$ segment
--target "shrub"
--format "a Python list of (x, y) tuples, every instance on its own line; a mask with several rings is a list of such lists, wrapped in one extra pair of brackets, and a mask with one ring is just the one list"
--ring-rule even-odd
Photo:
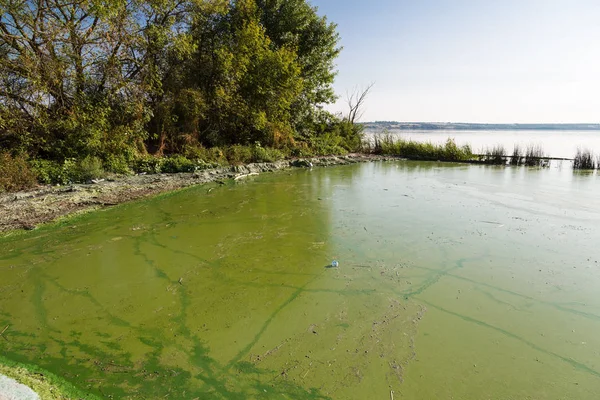
[(14, 157), (7, 153), (0, 153), (0, 191), (15, 191), (22, 190), (33, 187), (37, 183), (35, 174), (31, 169), (24, 157), (20, 156)]
[(153, 174), (160, 173), (162, 170), (163, 158), (153, 156), (149, 155), (145, 155), (138, 158), (132, 163), (132, 168), (134, 172), (138, 173), (142, 173)]
[(281, 151), (277, 149), (271, 148), (266, 148), (261, 146), (258, 141), (252, 148), (252, 162), (272, 162), (280, 160), (285, 158), (285, 154)]
[(105, 174), (102, 162), (98, 157), (89, 156), (81, 160), (77, 160), (70, 158), (65, 160), (61, 163), (55, 161), (45, 160), (35, 160), (31, 162), (32, 169), (37, 177), (39, 182), (47, 184), (55, 184), (64, 185), (72, 183), (86, 183), (93, 179), (102, 178)]
[(161, 164), (161, 172), (166, 173), (192, 172), (196, 169), (196, 164), (192, 161), (181, 155), (174, 155), (169, 157), (162, 159)]
[(103, 163), (104, 167), (107, 171), (112, 172), (118, 174), (123, 174), (127, 175), (132, 173), (130, 167), (130, 163), (125, 155), (108, 154), (104, 156)]
[(63, 165), (59, 162), (47, 160), (32, 160), (30, 163), (33, 171), (37, 177), (38, 181), (45, 184), (68, 184), (68, 177), (65, 176), (63, 172)]
[(326, 133), (322, 135), (315, 137), (311, 137), (308, 142), (308, 148), (310, 151), (311, 155), (325, 156), (326, 155), (337, 155), (346, 154), (347, 150), (342, 146), (344, 139), (340, 136), (334, 133)]
[(75, 182), (88, 182), (93, 179), (97, 179), (102, 178), (105, 174), (102, 162), (98, 157), (88, 156), (83, 159), (77, 162), (73, 169), (71, 179)]
[(233, 165), (238, 165), (247, 163), (251, 162), (253, 157), (252, 150), (250, 147), (238, 145), (234, 145), (227, 148), (225, 152), (225, 155), (229, 163)]

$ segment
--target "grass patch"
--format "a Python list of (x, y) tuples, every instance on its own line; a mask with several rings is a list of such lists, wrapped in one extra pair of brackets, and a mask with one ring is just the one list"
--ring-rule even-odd
[(573, 168), (579, 170), (591, 170), (596, 169), (599, 164), (600, 166), (600, 158), (596, 159), (592, 151), (588, 149), (582, 149), (578, 148), (575, 156), (573, 164)]
[(370, 150), (376, 154), (392, 155), (415, 160), (463, 161), (468, 161), (474, 158), (470, 145), (458, 146), (453, 139), (449, 138), (444, 144), (434, 144), (430, 142), (420, 142), (399, 138), (394, 138), (390, 135), (385, 135), (382, 137), (375, 137), (374, 142)]

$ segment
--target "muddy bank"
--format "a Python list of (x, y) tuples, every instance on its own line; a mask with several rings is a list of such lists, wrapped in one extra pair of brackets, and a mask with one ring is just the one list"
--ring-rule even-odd
[(290, 168), (320, 167), (392, 159), (388, 157), (369, 155), (353, 154), (339, 157), (331, 156), (306, 159), (287, 160), (270, 163), (249, 164), (244, 166), (223, 167), (188, 173), (124, 176), (92, 184), (75, 184), (64, 186), (54, 186), (44, 185), (32, 190), (13, 193), (0, 194), (0, 232), (22, 229), (31, 230), (41, 224), (54, 221), (59, 218), (79, 212), (116, 205), (125, 202), (194, 185), (230, 179), (242, 179), (246, 176), (256, 174)]

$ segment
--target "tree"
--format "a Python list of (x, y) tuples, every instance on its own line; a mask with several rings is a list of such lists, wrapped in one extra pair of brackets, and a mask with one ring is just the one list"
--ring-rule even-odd
[(332, 84), (335, 74), (333, 61), (340, 51), (335, 27), (303, 0), (0, 0), (0, 146), (25, 151), (35, 156), (58, 160), (96, 155), (108, 163), (116, 157), (126, 161), (148, 150), (155, 152), (181, 152), (190, 146), (207, 145), (256, 144), (281, 147), (294, 145), (294, 140), (309, 138), (325, 118), (321, 105), (335, 99)]
[(362, 116), (364, 112), (363, 108), (366, 100), (370, 91), (374, 85), (374, 83), (370, 83), (366, 88), (356, 88), (351, 92), (346, 92), (346, 103), (348, 107), (348, 113), (345, 119), (352, 124), (355, 124)]
[[(240, 143), (245, 144), (282, 145), (289, 142), (294, 134), (291, 121), (292, 105), (300, 95), (303, 85), (295, 49), (287, 46), (274, 46), (260, 20), (260, 11), (255, 0), (239, 0), (228, 4), (217, 3), (196, 11), (191, 32), (194, 52), (183, 68), (180, 84), (171, 85), (173, 93), (185, 91), (189, 95), (193, 91), (199, 107), (195, 107), (193, 115), (186, 112), (177, 115), (177, 121), (193, 121), (193, 131), (198, 141), (209, 146)], [(181, 124), (170, 125), (171, 131), (166, 137), (182, 136)], [(173, 99), (180, 98), (174, 94)]]
[(329, 22), (325, 16), (319, 16), (316, 7), (312, 7), (306, 0), (257, 0), (260, 12), (260, 19), (265, 28), (267, 35), (275, 46), (292, 48), (296, 49), (297, 61), (300, 67), (303, 84), (302, 91), (294, 103), (292, 109), (292, 118), (295, 130), (308, 136), (318, 118), (321, 104), (334, 102), (336, 98), (332, 86), (336, 73), (334, 62), (341, 50), (339, 43), (340, 37), (336, 30), (337, 26)]
[[(119, 147), (128, 146), (145, 136), (143, 124), (147, 117), (145, 105), (146, 96), (152, 93), (161, 78), (158, 73), (160, 49), (176, 43), (171, 36), (175, 35), (186, 3), (172, 0), (143, 2), (112, 0), (0, 0), (0, 101), (4, 124), (11, 126), (10, 133), (2, 136), (0, 140), (14, 142), (49, 157), (70, 157), (105, 151), (119, 151)], [(27, 131), (36, 140), (27, 140), (22, 133)], [(11, 110), (20, 111), (8, 119), (7, 112)]]

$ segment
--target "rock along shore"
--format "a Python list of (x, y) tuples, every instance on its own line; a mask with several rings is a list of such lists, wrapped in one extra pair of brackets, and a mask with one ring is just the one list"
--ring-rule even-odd
[(344, 156), (329, 156), (301, 159), (286, 160), (269, 163), (260, 163), (237, 166), (214, 168), (188, 173), (123, 176), (92, 184), (75, 184), (63, 186), (54, 186), (46, 185), (27, 191), (0, 194), (0, 233), (20, 229), (31, 230), (42, 224), (54, 221), (62, 217), (81, 212), (115, 205), (137, 199), (194, 185), (233, 179), (241, 179), (246, 176), (292, 168), (302, 168), (330, 166), (395, 159), (391, 157), (361, 154), (351, 154)]

